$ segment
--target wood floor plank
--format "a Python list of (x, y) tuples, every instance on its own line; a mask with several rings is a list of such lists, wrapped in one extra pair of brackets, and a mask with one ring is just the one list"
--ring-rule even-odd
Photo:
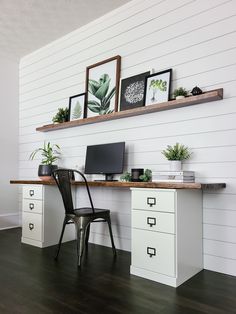
[(83, 260), (82, 268), (78, 269), (76, 265), (76, 247), (74, 241), (63, 244), (59, 261), (55, 262), (53, 258), (55, 251), (55, 246), (42, 249), (20, 243), (21, 228), (0, 231), (0, 314), (54, 313), (119, 314), (154, 314), (158, 313), (165, 314), (179, 313), (183, 314), (208, 313), (220, 314), (231, 313), (236, 313), (236, 278), (234, 277), (208, 271), (203, 271), (176, 289), (171, 287), (143, 279), (129, 274), (130, 253), (123, 251), (118, 251), (118, 257), (114, 261), (111, 249), (104, 247), (90, 244), (88, 251)]

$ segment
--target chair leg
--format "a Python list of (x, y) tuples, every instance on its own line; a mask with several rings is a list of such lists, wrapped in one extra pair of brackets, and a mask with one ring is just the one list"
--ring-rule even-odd
[(90, 221), (88, 218), (84, 217), (80, 217), (75, 223), (77, 234), (77, 256), (78, 260), (77, 264), (79, 268), (80, 267), (85, 243), (86, 239), (85, 238), (85, 234), (87, 227), (90, 222)]
[(57, 248), (56, 254), (54, 258), (56, 261), (58, 258), (61, 246), (61, 244), (63, 237), (65, 229), (66, 223), (66, 221), (67, 223), (66, 218), (64, 218), (62, 229), (59, 241)]
[(114, 243), (113, 235), (112, 231), (111, 222), (110, 216), (109, 216), (105, 218), (107, 219), (106, 220), (108, 224), (109, 230), (111, 241), (113, 253), (114, 256), (116, 256), (116, 249)]
[(86, 250), (88, 247), (89, 238), (90, 232), (90, 224), (89, 224), (86, 229), (86, 233), (85, 242)]

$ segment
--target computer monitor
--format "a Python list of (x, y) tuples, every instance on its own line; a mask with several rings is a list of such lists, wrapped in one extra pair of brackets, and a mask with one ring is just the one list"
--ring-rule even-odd
[(119, 174), (123, 172), (124, 159), (125, 147), (125, 142), (119, 142), (117, 143), (113, 143), (87, 146), (85, 166), (85, 174), (105, 174), (105, 181), (113, 181), (113, 174)]

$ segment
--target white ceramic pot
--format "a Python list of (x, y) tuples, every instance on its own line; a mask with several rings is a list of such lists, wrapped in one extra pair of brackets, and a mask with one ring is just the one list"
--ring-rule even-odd
[(179, 160), (170, 160), (170, 171), (181, 171), (182, 169), (182, 162)]
[(184, 99), (186, 97), (184, 96), (180, 95), (182, 96), (178, 96), (177, 95), (176, 100)]

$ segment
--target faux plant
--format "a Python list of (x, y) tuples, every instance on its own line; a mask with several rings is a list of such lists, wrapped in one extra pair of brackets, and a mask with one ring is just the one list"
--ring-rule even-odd
[(139, 176), (139, 179), (143, 181), (143, 182), (147, 182), (151, 181), (152, 177), (152, 171), (149, 169), (145, 169), (144, 174)]
[(180, 161), (185, 160), (190, 158), (191, 154), (188, 147), (178, 143), (177, 143), (173, 146), (168, 145), (166, 149), (167, 150), (163, 150), (162, 153), (167, 159), (168, 160), (178, 160)]
[(60, 159), (60, 147), (56, 144), (51, 145), (49, 141), (48, 143), (44, 142), (44, 146), (41, 148), (39, 148), (32, 152), (30, 156), (30, 158), (32, 161), (37, 153), (41, 153), (42, 159), (42, 164), (47, 165), (52, 165), (56, 160)]
[(60, 123), (65, 122), (69, 120), (69, 110), (66, 106), (65, 110), (64, 108), (58, 108), (58, 112), (56, 114), (53, 118), (53, 120), (52, 118), (53, 123)]
[(88, 83), (88, 92), (92, 94), (93, 96), (97, 98), (97, 100), (89, 100), (87, 105), (89, 109), (90, 110), (95, 113), (97, 113), (100, 115), (108, 114), (113, 112), (115, 110), (111, 109), (110, 108), (110, 104), (111, 100), (115, 94), (116, 89), (114, 86), (109, 92), (110, 82), (111, 80), (108, 74), (103, 74), (98, 81), (90, 79)]
[(131, 180), (131, 173), (127, 171), (125, 172), (123, 172), (125, 173), (120, 176), (120, 180), (123, 181), (130, 182)]
[(185, 88), (181, 87), (180, 87), (176, 89), (175, 89), (173, 93), (174, 98), (179, 97), (177, 96), (182, 96), (186, 97), (188, 94), (187, 90)]

